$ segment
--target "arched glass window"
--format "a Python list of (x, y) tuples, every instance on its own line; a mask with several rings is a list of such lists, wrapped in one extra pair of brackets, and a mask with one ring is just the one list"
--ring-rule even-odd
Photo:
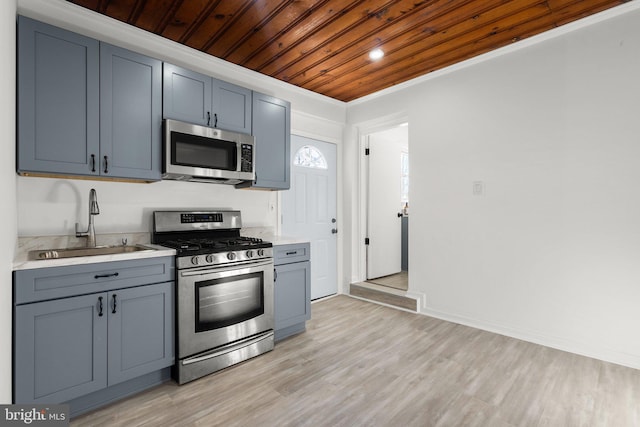
[(295, 154), (293, 164), (297, 166), (321, 169), (328, 169), (327, 161), (324, 156), (315, 146), (305, 145), (298, 150)]

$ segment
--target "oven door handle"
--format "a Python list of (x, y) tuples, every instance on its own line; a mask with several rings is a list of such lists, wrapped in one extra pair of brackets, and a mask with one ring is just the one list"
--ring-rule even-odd
[(240, 341), (229, 344), (217, 349), (212, 352), (204, 354), (204, 355), (186, 359), (182, 361), (182, 365), (186, 365), (199, 362), (220, 356), (231, 352), (248, 346), (259, 342), (272, 337), (274, 334), (273, 330), (268, 332), (261, 334), (257, 336), (247, 338)]
[(259, 270), (266, 266), (273, 266), (273, 261), (274, 260), (270, 259), (266, 261), (256, 262), (252, 262), (235, 264), (232, 266), (226, 266), (222, 267), (197, 269), (192, 269), (184, 270), (180, 271), (180, 276), (183, 277), (196, 276), (200, 276), (208, 274), (219, 273), (231, 271), (236, 271), (242, 269)]

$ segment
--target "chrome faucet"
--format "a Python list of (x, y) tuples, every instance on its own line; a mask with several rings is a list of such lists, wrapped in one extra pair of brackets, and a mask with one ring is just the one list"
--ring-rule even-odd
[(87, 231), (83, 232), (79, 231), (79, 223), (75, 224), (76, 233), (76, 237), (87, 237), (87, 247), (96, 247), (96, 241), (94, 223), (94, 216), (100, 213), (98, 204), (97, 199), (97, 194), (95, 189), (91, 189), (89, 196), (89, 223)]

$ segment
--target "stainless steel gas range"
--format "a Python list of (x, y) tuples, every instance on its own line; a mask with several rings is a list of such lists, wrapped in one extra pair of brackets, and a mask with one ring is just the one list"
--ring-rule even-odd
[(156, 211), (153, 215), (154, 221), (152, 239), (154, 243), (176, 249), (177, 330), (177, 352), (178, 358), (174, 372), (175, 381), (182, 384), (271, 350), (274, 346), (274, 279), (273, 253), (272, 244), (259, 239), (240, 236), (241, 216), (240, 211), (219, 210), (215, 211)]

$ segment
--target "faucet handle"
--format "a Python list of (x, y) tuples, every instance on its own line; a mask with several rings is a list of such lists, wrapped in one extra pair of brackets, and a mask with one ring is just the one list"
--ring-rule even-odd
[(128, 242), (128, 239), (126, 238), (122, 238), (122, 240), (121, 241), (123, 246), (126, 246)]
[(79, 229), (79, 222), (78, 224), (76, 221), (75, 226), (76, 237), (86, 237), (88, 236), (88, 232), (84, 232)]

